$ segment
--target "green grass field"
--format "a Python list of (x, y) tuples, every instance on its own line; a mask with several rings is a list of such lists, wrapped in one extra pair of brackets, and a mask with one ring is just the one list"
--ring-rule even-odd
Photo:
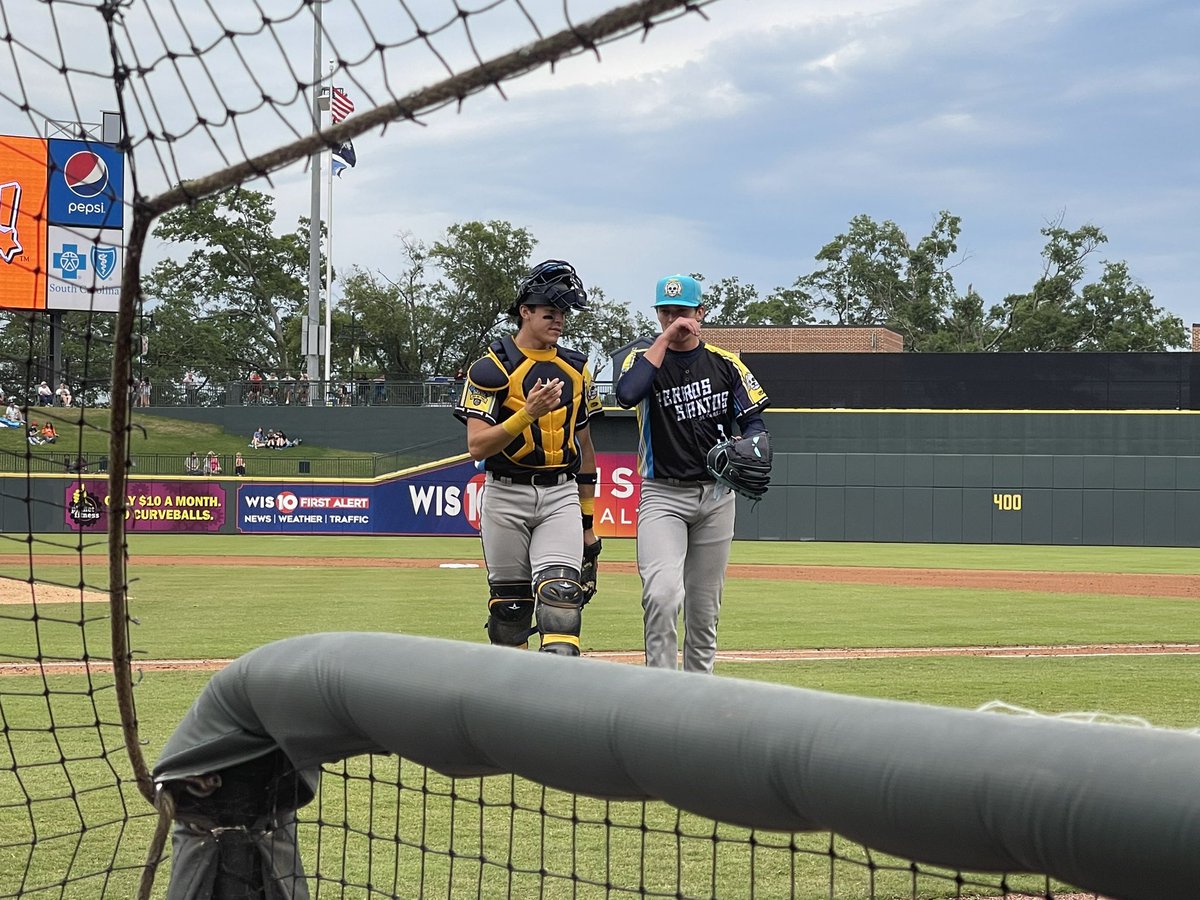
[[(282, 637), (327, 630), (389, 631), (484, 642), (486, 584), (484, 569), (299, 566), (295, 559), (369, 558), (480, 559), (478, 541), (467, 539), (135, 535), (130, 542), (132, 645), (144, 659), (226, 659)], [(722, 650), (1119, 643), (1200, 642), (1200, 619), (1193, 599), (895, 587), (734, 578), (727, 585), (720, 640)], [(64, 896), (98, 896), (96, 880), (82, 876), (116, 866), (132, 878), (153, 822), (128, 778), (110, 678), (52, 674), (0, 677), (0, 897), (21, 895), (20, 880), (28, 870), (35, 884), (79, 876)], [(1123, 656), (1039, 658), (946, 657), (718, 663), (718, 674), (836, 692), (970, 708), (995, 700), (1044, 713), (1087, 711), (1137, 716), (1163, 727), (1196, 728), (1200, 723), (1193, 656)], [(924, 567), (1042, 571), (1194, 573), (1194, 551), (1162, 549), (756, 543), (735, 544), (734, 563)], [(718, 896), (745, 896), (749, 856), (760, 853), (758, 896), (776, 896), (793, 863), (792, 850), (751, 849), (744, 832), (728, 831), (731, 858), (712, 870), (711, 824), (678, 821), (671, 811), (651, 805), (648, 830), (636, 822), (609, 835), (626, 877), (671, 894), (706, 895), (705, 879), (720, 885)], [(341, 821), (331, 804), (346, 803), (353, 819), (397, 819), (396, 803), (421, 804), (428, 847), (450, 846), (468, 855), (483, 813), (471, 783), (456, 782), (461, 806), (455, 825), (430, 801), (451, 789), (437, 781), (385, 798), (398, 773), (367, 776), (384, 762), (362, 759), (347, 765), (348, 780), (304, 816)], [(104, 603), (24, 604), (0, 605), (0, 662), (106, 655), (110, 625)], [(633, 560), (632, 541), (606, 540), (600, 593), (585, 611), (582, 643), (586, 649), (637, 651), (641, 647), (640, 588), (636, 574), (604, 573), (605, 560)], [(144, 671), (135, 690), (143, 752), (150, 763), (212, 673)], [(28, 558), (0, 562), (0, 575), (104, 590), (103, 542), (88, 545), (82, 566), (73, 535), (39, 538), (32, 550), (61, 557), (61, 563), (30, 565)], [(310, 847), (305, 854), (332, 872), (343, 855), (356, 878), (387, 881), (380, 868), (405, 872), (420, 855), (397, 840), (349, 834), (345, 846)], [(449, 858), (434, 852), (424, 859), (427, 884), (454, 882), (453, 896), (472, 896), (477, 883), (514, 877), (521, 895), (538, 896), (537, 877), (459, 862), (451, 875)], [(830, 875), (829, 836), (804, 837), (799, 896), (825, 895)], [(642, 814), (593, 806), (565, 817), (575, 841), (591, 842), (608, 817)], [(865, 896), (866, 867), (844, 860), (838, 875), (839, 897)], [(606, 896), (579, 883), (551, 878), (543, 896)], [(876, 896), (911, 896), (910, 873), (905, 869)], [(605, 882), (603, 858), (578, 860), (578, 876)], [(931, 876), (919, 896), (953, 896), (958, 886)], [(520, 807), (536, 820), (544, 801), (518, 785)], [(538, 868), (537, 853), (523, 837), (517, 868)], [(546, 849), (563, 866), (559, 842), (572, 839), (552, 826)], [(488, 822), (486, 841), (508, 833), (503, 821)], [(678, 854), (686, 885), (669, 884)], [(0, 543), (0, 553), (24, 553), (27, 546)], [(277, 560), (270, 566), (245, 564), (258, 555)], [(147, 564), (154, 555), (176, 558), (170, 565)], [(702, 831), (695, 840), (679, 837), (679, 829)], [(837, 853), (852, 859), (860, 850), (847, 846)], [(72, 838), (87, 821), (86, 839)]]
[[(44, 424), (47, 418), (54, 423), (59, 436), (55, 444), (29, 446), (21, 429), (0, 428), (0, 471), (25, 472), (27, 468), (26, 451), (33, 459), (58, 464), (65, 454), (84, 454), (92, 460), (108, 454), (110, 410), (101, 408), (70, 408), (38, 407), (29, 409), (29, 420)], [(138, 458), (157, 455), (183, 458), (194, 450), (202, 457), (211, 450), (228, 459), (241, 450), (249, 461), (261, 454), (263, 458), (278, 459), (288, 455), (301, 456), (301, 448), (274, 450), (251, 450), (248, 446), (251, 434), (230, 434), (219, 426), (168, 417), (143, 414), (136, 409), (131, 411), (132, 423), (129, 452), (136, 464)], [(306, 444), (302, 455), (307, 459), (360, 458), (371, 454)], [(269, 410), (264, 409), (262, 427), (271, 428)]]

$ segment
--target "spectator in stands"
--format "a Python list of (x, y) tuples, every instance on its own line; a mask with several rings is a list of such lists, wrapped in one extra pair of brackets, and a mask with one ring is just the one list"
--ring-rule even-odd
[(147, 408), (151, 406), (152, 390), (152, 383), (148, 376), (141, 379), (138, 385), (138, 389), (137, 406)]
[(55, 443), (57, 439), (56, 430), (52, 422), (48, 420), (43, 425), (40, 431), (40, 436), (43, 443)]
[(256, 404), (262, 401), (262, 376), (260, 372), (256, 370), (252, 370), (249, 375), (248, 382), (249, 382), (246, 401), (250, 404)]
[(207, 452), (205, 465), (207, 470), (207, 474), (212, 475), (221, 475), (222, 469), (219, 458), (215, 452), (211, 450)]
[(201, 472), (201, 462), (196, 451), (192, 451), (185, 461), (185, 473), (189, 475), (199, 475)]
[(55, 394), (58, 403), (63, 407), (70, 407), (73, 401), (72, 394), (65, 381), (59, 383), (60, 385)]
[(239, 450), (235, 455), (235, 475), (243, 478), (246, 474), (246, 469), (244, 457), (242, 453)]
[(16, 397), (9, 397), (4, 417), (7, 423), (11, 423), (7, 427), (15, 427), (24, 424), (24, 417), (20, 408), (16, 403)]
[(195, 406), (198, 384), (197, 379), (193, 370), (189, 368), (185, 372), (183, 379), (183, 385), (185, 393), (185, 401), (188, 406)]
[(297, 378), (297, 401), (299, 405), (305, 406), (309, 405), (310, 399), (310, 383), (306, 372), (302, 371)]
[(260, 425), (252, 435), (250, 447), (254, 449), (261, 449), (267, 446), (266, 436), (262, 427)]
[(29, 423), (27, 431), (27, 440), (30, 445), (40, 445), (42, 442), (39, 425), (35, 420)]
[(44, 380), (39, 383), (37, 390), (39, 406), (48, 406), (52, 405), (53, 392), (46, 381)]
[(295, 399), (295, 381), (289, 373), (285, 372), (280, 381), (283, 405), (291, 405)]

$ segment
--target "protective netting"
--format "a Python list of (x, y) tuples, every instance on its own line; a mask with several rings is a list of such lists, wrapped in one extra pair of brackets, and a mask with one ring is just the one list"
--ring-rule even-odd
[(554, 790), (518, 778), (452, 779), (395, 758), (366, 757), (326, 770), (316, 801), (300, 815), (298, 830), (301, 858), (315, 861), (312, 892), (323, 897), (345, 886), (357, 896), (533, 897), (790, 898), (921, 898), (967, 896), (1056, 896), (1054, 884), (1038, 876), (972, 875), (916, 863), (879, 853), (830, 833), (786, 834), (728, 826), (657, 803), (603, 801)]
[[(139, 0), (6, 0), (0, 8), (0, 132), (20, 139), (5, 143), (6, 160), (40, 163), (25, 139), (104, 143), (124, 155), (123, 190), (111, 196), (124, 215), (65, 225), (67, 241), (54, 258), (36, 233), (47, 226), (46, 197), (25, 193), (19, 202), (8, 173), (0, 173), (0, 250), (8, 287), (27, 275), (30, 285), (0, 313), (0, 386), (16, 414), (0, 448), (0, 897), (124, 897), (165, 893), (165, 876), (144, 864), (161, 858), (134, 698), (156, 688), (137, 666), (125, 523), (135, 379), (146, 243), (157, 217), (198, 199), (302, 165), (368, 131), (427, 124), (429, 114), (524, 74), (697, 13), (714, 0), (649, 0), (613, 7), (610, 0), (291, 0), (233, 3)], [(1001, 878), (979, 880), (879, 856), (828, 834), (795, 837), (730, 828), (656, 804), (595, 801), (510, 778), (449, 779), (407, 762), (372, 755), (329, 769), (315, 802), (301, 810), (298, 833), (313, 896), (398, 897), (418, 896), (907, 897), (1013, 894), (1017, 887)], [(318, 95), (334, 84), (354, 98), (354, 112), (334, 126)], [(242, 880), (232, 871), (214, 897), (274, 897), (260, 880)], [(55, 286), (74, 286), (85, 269), (93, 279), (71, 307), (46, 308)], [(108, 508), (108, 535), (77, 527)], [(110, 281), (119, 249), (120, 290), (98, 287), (97, 268)], [(1051, 885), (1036, 877), (1018, 885), (1025, 891), (1051, 897)], [(83, 482), (84, 474), (102, 482), (111, 504)], [(56, 426), (53, 439), (42, 436), (47, 419)], [(85, 195), (90, 174), (75, 182)]]

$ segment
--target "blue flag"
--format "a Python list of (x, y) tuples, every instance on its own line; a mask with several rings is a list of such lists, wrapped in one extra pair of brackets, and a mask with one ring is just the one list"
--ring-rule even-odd
[(332, 174), (339, 177), (346, 167), (354, 167), (357, 161), (356, 154), (351, 141), (349, 141), (332, 150)]

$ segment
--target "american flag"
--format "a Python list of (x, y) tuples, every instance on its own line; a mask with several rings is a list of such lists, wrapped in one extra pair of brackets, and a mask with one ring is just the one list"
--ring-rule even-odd
[(332, 123), (336, 125), (341, 122), (354, 111), (354, 104), (343, 89), (336, 87), (332, 89), (331, 107)]

